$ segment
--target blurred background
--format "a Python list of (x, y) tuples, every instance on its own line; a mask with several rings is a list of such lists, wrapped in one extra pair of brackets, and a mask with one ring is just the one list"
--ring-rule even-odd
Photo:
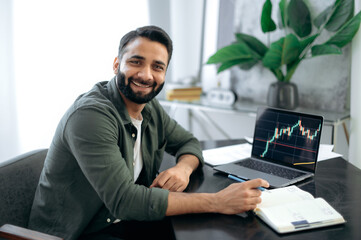
[[(234, 32), (241, 31), (257, 35), (259, 31), (259, 13), (264, 1), (228, 0), (56, 0), (0, 0), (0, 162), (25, 152), (40, 148), (48, 148), (59, 120), (78, 95), (91, 89), (94, 84), (100, 81), (110, 80), (113, 76), (112, 68), (113, 60), (117, 56), (119, 40), (126, 33), (138, 27), (151, 24), (160, 26), (168, 32), (174, 43), (174, 53), (166, 78), (167, 84), (193, 79), (200, 84), (205, 92), (216, 87), (232, 90), (245, 99), (254, 98), (262, 104), (266, 101), (266, 90), (272, 81), (268, 77), (270, 73), (262, 73), (259, 68), (246, 72), (236, 69), (217, 75), (215, 65), (204, 65), (208, 58), (220, 48), (234, 41)], [(326, 67), (330, 61), (340, 61), (342, 71), (331, 72), (318, 83), (319, 92), (315, 93), (309, 83), (314, 81), (315, 75), (297, 75), (295, 81), (299, 86), (304, 98), (314, 102), (314, 96), (320, 96), (324, 103), (318, 107), (334, 111), (340, 111), (351, 108), (351, 119), (355, 119), (355, 124), (347, 123), (351, 131), (350, 149), (346, 143), (344, 137), (341, 133), (337, 150), (347, 158), (350, 150), (355, 157), (358, 153), (357, 145), (361, 135), (358, 127), (360, 120), (359, 111), (353, 110), (360, 106), (356, 78), (360, 81), (360, 70), (353, 67), (360, 63), (360, 32), (346, 51), (342, 57), (315, 59)], [(239, 116), (215, 113), (208, 115), (222, 125), (231, 138), (239, 138), (253, 135), (254, 116)], [(190, 124), (185, 112), (179, 111), (174, 116), (186, 129)], [(321, 0), (312, 8), (318, 13), (332, 2), (328, 0)], [(193, 129), (195, 135), (202, 140), (206, 140), (210, 137), (202, 133), (196, 125)], [(225, 137), (215, 131), (211, 139), (221, 139)], [(355, 0), (355, 7), (359, 12), (361, 0)], [(327, 140), (332, 133), (326, 129), (323, 134)], [(313, 65), (314, 61), (304, 64)], [(349, 88), (354, 83), (355, 89)], [(241, 77), (243, 82), (236, 79)]]

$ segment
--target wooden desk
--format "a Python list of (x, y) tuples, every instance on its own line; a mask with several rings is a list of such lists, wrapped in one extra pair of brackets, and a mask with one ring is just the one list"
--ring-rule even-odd
[[(334, 207), (337, 211), (341, 213), (347, 222), (346, 224), (294, 233), (282, 235), (276, 233), (258, 218), (252, 215), (244, 218), (236, 215), (208, 214), (199, 214), (176, 216), (171, 218), (172, 223), (176, 239), (205, 239), (209, 240), (216, 239), (295, 239), (319, 240), (324, 239), (361, 239), (361, 170), (341, 158), (336, 158), (320, 162), (317, 166), (316, 174), (314, 178), (296, 185), (309, 192), (315, 197), (322, 197)], [(211, 167), (205, 166), (202, 171), (194, 173), (191, 177), (190, 184), (186, 190), (188, 192), (216, 192), (226, 187), (234, 182), (224, 176), (215, 172)], [(240, 143), (241, 140), (211, 141), (203, 143), (203, 148), (208, 149), (227, 145)], [(169, 162), (165, 161), (162, 167), (169, 167)], [(166, 156), (165, 159), (170, 159), (170, 156)]]

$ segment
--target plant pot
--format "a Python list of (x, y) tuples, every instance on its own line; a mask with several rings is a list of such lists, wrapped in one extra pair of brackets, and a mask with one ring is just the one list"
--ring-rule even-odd
[(279, 82), (275, 82), (270, 85), (268, 92), (267, 100), (267, 104), (272, 107), (279, 108), (288, 109), (292, 109), (290, 110), (297, 108), (299, 103), (298, 98), (299, 98), (297, 85), (293, 83)]

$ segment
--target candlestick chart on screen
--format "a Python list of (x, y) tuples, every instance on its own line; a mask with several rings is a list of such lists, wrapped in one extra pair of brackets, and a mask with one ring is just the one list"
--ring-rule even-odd
[(266, 112), (267, 117), (262, 117), (260, 121), (259, 120), (255, 130), (255, 134), (253, 154), (257, 155), (262, 158), (277, 160), (295, 165), (303, 165), (307, 168), (307, 165), (314, 165), (317, 157), (317, 149), (319, 145), (322, 122), (319, 120), (312, 119), (304, 116), (298, 116), (284, 113)]

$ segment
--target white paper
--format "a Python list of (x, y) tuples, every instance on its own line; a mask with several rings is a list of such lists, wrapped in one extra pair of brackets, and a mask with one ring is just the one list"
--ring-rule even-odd
[(204, 161), (208, 164), (212, 166), (215, 166), (229, 163), (237, 161), (251, 156), (251, 153), (252, 145), (248, 143), (243, 143), (245, 144), (240, 144), (223, 147), (206, 150), (203, 151), (203, 153)]
[[(223, 147), (205, 150), (203, 150), (203, 155), (205, 163), (210, 164), (208, 165), (215, 166), (225, 164), (233, 162), (250, 157), (252, 149), (252, 145), (248, 143), (243, 143), (245, 144), (240, 144)], [(321, 161), (329, 159), (338, 157), (342, 157), (342, 155), (332, 151), (334, 146), (326, 144), (320, 144), (320, 147), (317, 161)], [(247, 137), (247, 142), (252, 142), (254, 139)]]
[(342, 155), (334, 152), (333, 151), (334, 146), (332, 145), (324, 144), (320, 144), (320, 146), (318, 156), (318, 160), (316, 161), (321, 161), (329, 159), (338, 157), (342, 157)]
[(244, 138), (248, 143), (252, 144), (253, 143), (253, 139), (254, 138), (250, 137), (245, 136)]
[(320, 198), (315, 199), (310, 193), (304, 191), (293, 185), (287, 187), (274, 189), (262, 193), (261, 197), (262, 201), (255, 210), (256, 214), (278, 232), (291, 232), (311, 228), (332, 225), (345, 222), (342, 216), (334, 209), (324, 199)]

